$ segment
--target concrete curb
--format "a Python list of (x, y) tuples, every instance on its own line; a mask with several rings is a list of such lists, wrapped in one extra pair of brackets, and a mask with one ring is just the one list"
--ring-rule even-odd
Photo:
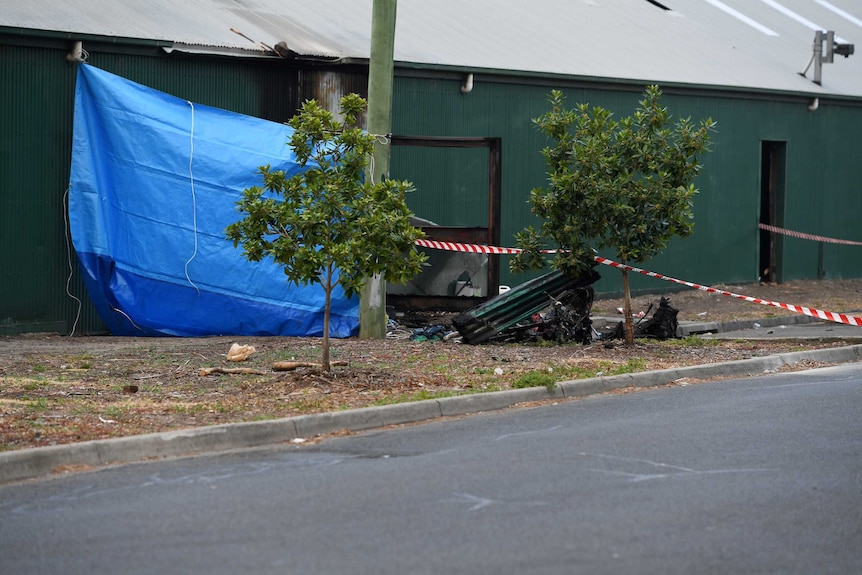
[(353, 432), (398, 424), (413, 423), (466, 414), (504, 409), (523, 403), (588, 396), (626, 387), (648, 387), (662, 385), (684, 378), (734, 377), (756, 375), (804, 361), (842, 363), (862, 361), (862, 344), (844, 347), (794, 352), (743, 360), (664, 370), (559, 382), (553, 390), (540, 387), (449, 397), (416, 402), (309, 415), (266, 421), (230, 424), (56, 446), (27, 449), (0, 453), (0, 485), (48, 476), (69, 468), (90, 468), (156, 459), (193, 456), (238, 449), (280, 444), (299, 438), (305, 438), (347, 430)]

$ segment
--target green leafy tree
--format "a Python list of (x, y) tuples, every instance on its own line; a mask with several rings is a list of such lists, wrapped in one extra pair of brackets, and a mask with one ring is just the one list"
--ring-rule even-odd
[[(673, 236), (686, 237), (693, 232), (693, 199), (697, 191), (692, 182), (702, 166), (698, 157), (710, 150), (709, 136), (716, 126), (710, 118), (696, 125), (686, 117), (671, 127), (668, 109), (660, 105), (662, 91), (655, 85), (647, 87), (634, 115), (616, 121), (608, 110), (583, 104), (567, 110), (562, 92), (553, 90), (549, 98), (551, 109), (533, 123), (555, 143), (542, 151), (548, 167), (548, 186), (531, 190), (530, 199), (533, 212), (544, 220), (539, 230), (529, 227), (516, 235), (516, 241), (524, 251), (510, 261), (513, 272), (541, 268), (545, 262), (540, 250), (548, 243), (557, 248), (554, 266), (577, 275), (595, 264), (593, 245), (614, 250), (618, 261), (625, 264), (645, 262), (663, 251)], [(627, 270), (621, 269), (625, 298), (626, 343), (633, 344), (630, 294)]]
[(265, 185), (247, 188), (237, 205), (244, 218), (228, 227), (225, 234), (236, 246), (241, 244), (246, 258), (255, 262), (269, 257), (283, 267), (288, 280), (298, 285), (320, 284), (325, 292), (322, 363), (326, 372), (331, 370), (329, 330), (332, 293), (339, 285), (348, 298), (358, 293), (368, 277), (379, 274), (388, 282), (404, 283), (421, 271), (425, 256), (415, 249), (415, 240), (425, 237), (422, 231), (412, 226), (405, 196), (413, 188), (409, 182), (385, 179), (379, 182), (367, 181), (364, 176), (376, 137), (364, 131), (357, 125), (357, 118), (366, 108), (366, 101), (358, 95), (350, 94), (341, 99), (342, 122), (312, 99), (304, 103), (300, 112), (288, 122), (294, 132), (289, 142), (303, 171), (291, 176), (267, 166), (259, 168)]

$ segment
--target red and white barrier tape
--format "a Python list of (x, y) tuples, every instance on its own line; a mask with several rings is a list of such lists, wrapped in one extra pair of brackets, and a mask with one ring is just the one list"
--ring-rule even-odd
[(515, 248), (506, 248), (475, 244), (468, 244), (452, 242), (445, 242), (421, 239), (416, 241), (416, 244), (423, 247), (451, 251), (474, 253), (501, 254), (516, 254), (521, 252), (522, 250)]
[[(605, 258), (596, 256), (595, 260), (599, 263), (613, 267), (625, 269), (659, 279), (671, 282), (710, 293), (714, 293), (731, 297), (754, 303), (776, 307), (797, 313), (824, 320), (856, 326), (862, 326), (862, 317), (814, 309), (806, 307), (747, 296), (678, 279), (624, 264)], [(416, 245), (436, 249), (473, 253), (502, 254), (517, 254), (522, 250), (515, 248), (505, 248), (476, 244), (467, 244), (452, 242), (442, 242), (430, 240), (417, 240)]]
[(652, 277), (675, 283), (711, 293), (715, 293), (732, 297), (755, 303), (777, 307), (801, 314), (825, 320), (857, 326), (862, 326), (862, 318), (844, 314), (813, 309), (807, 307), (756, 298), (693, 283), (666, 276), (631, 266), (623, 264), (605, 258), (595, 257), (597, 262), (614, 267), (623, 268)]
[(810, 240), (847, 245), (853, 245), (862, 246), (862, 242), (832, 238), (804, 233), (785, 229), (767, 224), (761, 223), (759, 225), (760, 229), (793, 237)]

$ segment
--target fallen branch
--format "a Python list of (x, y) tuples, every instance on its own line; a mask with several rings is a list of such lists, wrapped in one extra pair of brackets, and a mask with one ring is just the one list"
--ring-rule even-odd
[(208, 368), (202, 368), (198, 371), (200, 376), (206, 376), (214, 374), (244, 374), (265, 375), (267, 372), (251, 368), (232, 368), (210, 367)]
[[(278, 371), (290, 371), (302, 367), (317, 368), (321, 368), (324, 366), (320, 363), (301, 361), (282, 361), (273, 363), (273, 370)], [(345, 366), (349, 364), (344, 361), (330, 361), (330, 366)]]

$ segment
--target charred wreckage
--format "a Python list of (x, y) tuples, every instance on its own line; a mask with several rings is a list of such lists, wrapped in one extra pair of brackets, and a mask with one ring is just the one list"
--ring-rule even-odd
[[(414, 330), (410, 339), (449, 339), (453, 336), (459, 336), (462, 342), (469, 344), (551, 341), (559, 344), (570, 343), (588, 344), (599, 340), (622, 339), (624, 335), (624, 322), (620, 322), (609, 331), (601, 333), (594, 328), (590, 317), (594, 298), (593, 284), (601, 277), (596, 270), (591, 269), (576, 278), (557, 270), (536, 278), (491, 298), (483, 303), (457, 315), (451, 322), (457, 332), (449, 332), (442, 326), (437, 325)], [(676, 337), (678, 325), (676, 309), (671, 306), (668, 298), (662, 297), (657, 307), (652, 305), (638, 318), (634, 328), (635, 338), (654, 338), (663, 340)]]

